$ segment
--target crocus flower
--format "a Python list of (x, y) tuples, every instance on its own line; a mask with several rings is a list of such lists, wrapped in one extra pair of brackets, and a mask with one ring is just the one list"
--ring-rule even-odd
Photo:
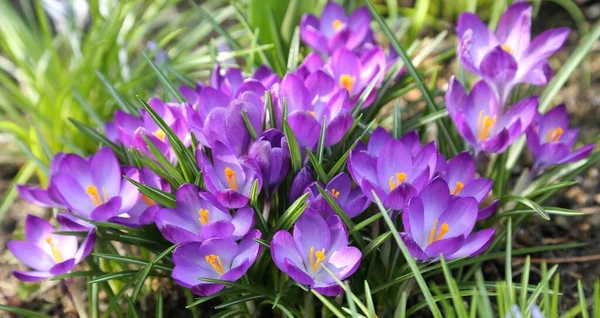
[(247, 156), (237, 157), (233, 151), (227, 146), (218, 140), (212, 148), (212, 162), (208, 160), (201, 150), (197, 151), (198, 162), (203, 173), (206, 188), (216, 197), (218, 202), (225, 207), (230, 209), (241, 208), (247, 205), (250, 196), (253, 183), (258, 180), (258, 191), (260, 191), (262, 184), (261, 170), (257, 163)]
[(438, 177), (425, 186), (418, 196), (411, 199), (403, 214), (402, 219), (406, 233), (400, 233), (412, 256), (423, 262), (432, 259), (437, 260), (442, 254), (446, 260), (462, 257), (477, 255), (487, 248), (493, 238), (494, 228), (473, 232), (478, 212), (478, 201), (472, 197), (452, 197), (448, 185), (442, 178)]
[(200, 296), (209, 296), (223, 289), (223, 285), (203, 281), (202, 278), (216, 279), (230, 281), (235, 281), (242, 277), (253, 263), (254, 263), (260, 252), (260, 245), (253, 239), (262, 237), (260, 231), (256, 230), (252, 230), (249, 234), (242, 239), (239, 244), (230, 238), (215, 238), (207, 240), (203, 242), (191, 242), (185, 243), (177, 247), (173, 254), (173, 259), (175, 266), (172, 272), (173, 279), (180, 285), (190, 289), (194, 293)]
[(340, 141), (353, 123), (350, 104), (347, 91), (339, 89), (334, 79), (322, 70), (318, 70), (311, 74), (303, 81), (297, 76), (293, 74), (287, 74), (281, 82), (278, 105), (281, 109), (284, 103), (282, 99), (287, 99), (288, 111), (288, 122), (294, 133), (296, 138), (302, 149), (306, 147), (312, 149), (316, 147), (320, 136), (321, 127), (325, 124), (325, 146), (333, 145)]
[(358, 101), (358, 99), (362, 93), (372, 81), (376, 81), (376, 85), (364, 103), (363, 108), (368, 107), (373, 101), (377, 91), (377, 87), (383, 80), (387, 66), (385, 54), (381, 47), (375, 46), (366, 50), (361, 55), (346, 49), (342, 48), (334, 52), (328, 63), (324, 68), (332, 75), (339, 88), (347, 91), (354, 103)]
[(320, 19), (311, 14), (305, 14), (300, 23), (300, 35), (303, 41), (309, 46), (315, 50), (327, 55), (331, 54), (337, 48), (344, 47), (350, 50), (354, 50), (371, 38), (372, 32), (370, 28), (370, 13), (366, 7), (362, 7), (356, 10), (349, 16), (347, 16), (342, 6), (334, 2), (328, 2), (324, 9)]
[(500, 153), (505, 151), (517, 138), (523, 134), (533, 120), (537, 110), (538, 96), (529, 97), (521, 100), (505, 112), (503, 112), (500, 104), (488, 83), (484, 81), (480, 81), (474, 86), (469, 95), (466, 94), (464, 89), (460, 83), (452, 77), (445, 97), (448, 111), (460, 135), (472, 145), (476, 152), (482, 151), (492, 153)]
[(297, 68), (294, 74), (301, 78), (304, 81), (309, 75), (322, 68), (325, 64), (322, 57), (317, 53), (311, 52), (304, 58), (302, 62)]
[(569, 119), (565, 105), (561, 104), (542, 115), (538, 114), (533, 123), (526, 132), (528, 145), (535, 159), (533, 170), (539, 172), (544, 168), (552, 165), (563, 164), (580, 160), (586, 158), (594, 148), (594, 144), (589, 144), (576, 150), (572, 151), (571, 150), (577, 138), (579, 131), (578, 129), (569, 129), (568, 123)]
[[(493, 181), (487, 178), (476, 178), (476, 168), (472, 157), (468, 152), (464, 152), (450, 159), (442, 174), (450, 189), (450, 194), (454, 196), (465, 197), (474, 197), (480, 205), (481, 205), (492, 189)], [(496, 200), (478, 212), (477, 220), (485, 219), (495, 212), (500, 201)]]
[(547, 30), (531, 41), (531, 19), (532, 9), (531, 5), (525, 2), (519, 2), (510, 6), (500, 20), (495, 34), (473, 13), (462, 13), (458, 19), (457, 31), (459, 39), (458, 54), (461, 62), (467, 70), (477, 74), (489, 83), (497, 95), (501, 107), (505, 106), (512, 88), (519, 83), (529, 83), (535, 85), (543, 85), (547, 83), (552, 75), (547, 59), (561, 48), (568, 37), (569, 28), (559, 28)]
[(263, 187), (268, 196), (272, 195), (288, 173), (290, 168), (290, 155), (287, 141), (284, 134), (277, 130), (273, 129), (269, 129), (261, 134), (255, 142), (251, 145), (249, 152), (249, 157), (253, 159), (259, 166), (261, 170), (263, 183)]
[[(162, 208), (156, 202), (144, 194), (140, 194), (140, 197), (137, 203), (128, 211), (110, 219), (111, 222), (117, 223), (132, 227), (138, 227), (154, 223), (155, 214)], [(143, 167), (140, 171), (140, 183), (166, 192), (170, 192), (170, 185), (147, 167)]]
[(355, 272), (359, 265), (362, 254), (356, 247), (348, 246), (348, 233), (341, 219), (337, 216), (329, 216), (326, 220), (315, 211), (308, 209), (298, 219), (294, 227), (293, 236), (287, 231), (283, 230), (276, 233), (272, 239), (270, 247), (272, 258), (278, 268), (300, 284), (309, 286), (324, 295), (331, 296), (338, 294), (343, 290), (321, 265), (326, 266), (339, 280), (344, 280)]
[[(140, 193), (135, 186), (122, 177), (123, 173), (114, 152), (109, 147), (104, 147), (88, 159), (83, 158), (73, 154), (65, 154), (61, 160), (56, 174), (53, 178), (53, 186), (56, 191), (64, 200), (68, 209), (76, 215), (96, 221), (106, 221), (122, 213), (126, 213), (136, 204), (140, 197)], [(135, 169), (127, 169), (124, 175), (139, 182), (139, 172)]]
[[(352, 218), (362, 213), (370, 204), (369, 199), (364, 195), (359, 187), (352, 187), (352, 183), (350, 177), (344, 172), (333, 177), (323, 189), (331, 194), (331, 195), (348, 217)], [(317, 189), (316, 183), (314, 183), (307, 188), (310, 193), (309, 199), (311, 208), (317, 211), (325, 217), (336, 214), (334, 210)]]
[(54, 180), (55, 175), (60, 172), (61, 162), (66, 155), (62, 153), (57, 153), (51, 160), (49, 171), (49, 181), (46, 189), (34, 186), (22, 185), (17, 185), (16, 187), (22, 199), (29, 202), (42, 207), (59, 208), (64, 208), (67, 204), (55, 187)]
[(292, 184), (290, 188), (289, 197), (290, 201), (292, 202), (296, 200), (304, 193), (308, 186), (314, 182), (314, 174), (312, 170), (309, 166), (304, 166), (306, 167), (301, 168), (293, 179)]
[[(7, 244), (8, 248), (17, 259), (34, 270), (30, 271), (24, 271), (16, 270), (12, 271), (13, 275), (21, 281), (32, 282), (38, 282), (52, 277), (69, 273), (73, 268), (90, 254), (93, 248), (95, 241), (95, 232), (92, 228), (78, 248), (77, 236), (55, 235), (55, 228), (47, 221), (33, 215), (28, 215), (25, 222), (25, 241), (9, 241)], [(60, 231), (68, 231), (72, 229), (61, 225)]]
[(375, 201), (371, 191), (374, 190), (386, 208), (398, 211), (402, 210), (409, 199), (417, 194), (427, 182), (432, 179), (437, 169), (438, 162), (440, 157), (434, 142), (429, 143), (413, 154), (411, 150), (399, 139), (390, 139), (383, 143), (383, 134), (377, 134), (374, 141), (369, 143), (367, 149), (354, 149), (351, 153), (348, 160), (348, 169), (353, 179), (361, 188), (364, 194), (373, 202)]
[(156, 215), (155, 222), (157, 227), (168, 241), (175, 243), (179, 243), (191, 241), (204, 241), (211, 238), (218, 237), (230, 237), (235, 240), (237, 240), (248, 233), (254, 224), (254, 212), (249, 208), (243, 208), (238, 210), (233, 217), (216, 199), (213, 195), (202, 191), (196, 186), (191, 184), (184, 184), (176, 191), (176, 208), (164, 208), (159, 210)]
[[(120, 140), (125, 147), (133, 147), (142, 151), (152, 157), (152, 155), (143, 136), (147, 138), (172, 162), (176, 162), (176, 157), (170, 145), (166, 134), (156, 123), (145, 110), (140, 110), (140, 117), (117, 110), (115, 113), (115, 118), (114, 123)], [(148, 101), (148, 105), (154, 110), (186, 145), (190, 145), (191, 141), (185, 121), (179, 109), (179, 104), (165, 103), (158, 98), (153, 98)]]

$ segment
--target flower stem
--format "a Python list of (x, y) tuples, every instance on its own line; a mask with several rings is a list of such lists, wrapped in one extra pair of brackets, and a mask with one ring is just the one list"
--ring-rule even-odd
[(68, 278), (62, 281), (69, 293), (69, 297), (72, 302), (74, 305), (79, 317), (82, 318), (89, 318), (85, 309), (85, 305), (83, 301), (79, 296), (82, 293), (78, 293), (73, 284), (72, 279)]
[(304, 318), (314, 318), (315, 316), (314, 296), (312, 292), (309, 291), (305, 293), (305, 299), (304, 310), (305, 308), (304, 314)]

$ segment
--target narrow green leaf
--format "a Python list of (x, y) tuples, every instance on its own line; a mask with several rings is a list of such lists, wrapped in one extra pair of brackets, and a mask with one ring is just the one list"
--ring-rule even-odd
[(346, 317), (340, 310), (338, 306), (322, 295), (314, 289), (309, 290), (320, 300), (322, 304), (328, 308), (336, 317), (340, 318), (344, 318)]
[(362, 250), (363, 258), (364, 258), (369, 254), (374, 251), (382, 244), (389, 239), (392, 235), (391, 231), (389, 231), (382, 234), (374, 239), (363, 249)]
[(393, 138), (398, 139), (400, 138), (401, 134), (401, 119), (400, 106), (398, 101), (397, 101), (394, 107), (393, 120), (393, 125), (392, 134)]
[(322, 165), (320, 164), (318, 160), (315, 156), (310, 150), (309, 148), (306, 148), (306, 152), (310, 162), (313, 169), (317, 174), (317, 179), (326, 184), (330, 181), (329, 180), (328, 176), (325, 172)]
[(100, 71), (96, 70), (95, 73), (107, 90), (112, 97), (115, 101), (118, 107), (123, 111), (130, 114), (137, 114), (138, 110), (132, 105), (126, 101), (114, 87), (110, 82)]
[(0, 304), (0, 310), (15, 314), (23, 317), (40, 318), (50, 318), (50, 316), (45, 315), (35, 311), (25, 309), (18, 307)]
[(583, 286), (580, 279), (577, 282), (578, 297), (579, 301), (579, 305), (581, 312), (581, 317), (584, 318), (589, 318), (589, 316), (587, 300), (584, 293), (583, 288)]
[(324, 115), (321, 127), (320, 134), (317, 147), (317, 155), (318, 163), (321, 165), (323, 162), (323, 153), (325, 146), (326, 129), (327, 123), (327, 119), (326, 115)]
[(234, 50), (238, 50), (242, 49), (241, 45), (223, 28), (221, 24), (216, 21), (212, 16), (193, 1), (189, 0), (188, 3), (194, 8), (195, 12), (199, 15), (201, 20), (208, 21), (214, 30), (218, 32), (232, 47)]
[(245, 110), (246, 109), (242, 109), (242, 116), (247, 129), (250, 135), (253, 140), (256, 140), (257, 136), (257, 134), (249, 119)]
[(300, 44), (300, 36), (299, 27), (296, 27), (292, 36), (292, 38), (289, 51), (287, 63), (287, 69), (289, 73), (291, 73), (295, 71), (298, 64), (298, 59)]
[[(293, 225), (297, 219), (299, 217), (306, 207), (305, 203), (310, 193), (305, 193), (291, 204), (277, 222), (273, 230), (278, 231), (276, 230), (287, 229)], [(271, 236), (275, 233), (273, 232)]]
[(177, 244), (168, 248), (156, 257), (145, 266), (143, 270), (139, 272), (138, 277), (139, 275), (137, 282), (133, 291), (131, 295), (131, 299), (136, 300), (139, 293), (140, 292), (145, 280), (149, 274), (153, 267), (159, 267), (158, 262), (166, 256), (170, 254), (178, 245)]
[[(154, 61), (154, 60), (149, 57), (145, 51), (142, 51), (142, 54), (148, 64), (149, 64), (161, 83), (165, 86), (166, 90), (180, 103), (186, 102), (182, 94), (168, 78), (165, 74), (160, 68)], [(165, 128), (162, 130), (166, 132)]]
[[(389, 229), (392, 233), (407, 263), (413, 274), (430, 309), (433, 316), (437, 318), (441, 318), (442, 316), (440, 311), (435, 302), (425, 281), (422, 276), (420, 271), (408, 249), (401, 238), (394, 224), (376, 193), (372, 191), (373, 196), (376, 204), (379, 209), (379, 212), (383, 217)], [(371, 8), (372, 4), (367, 2)]]
[(176, 208), (176, 203), (174, 195), (165, 192), (159, 189), (152, 187), (144, 185), (126, 176), (123, 177), (130, 182), (135, 185), (142, 194), (147, 196), (154, 201), (166, 207)]
[(550, 218), (547, 212), (541, 206), (534, 202), (526, 198), (514, 195), (508, 195), (503, 198), (509, 201), (514, 201), (520, 203), (529, 207), (538, 213), (542, 218), (546, 220), (550, 220)]
[(292, 172), (294, 173), (298, 172), (302, 168), (300, 151), (298, 146), (297, 141), (293, 132), (286, 120), (283, 124), (284, 127), (284, 131), (290, 152), (292, 165)]

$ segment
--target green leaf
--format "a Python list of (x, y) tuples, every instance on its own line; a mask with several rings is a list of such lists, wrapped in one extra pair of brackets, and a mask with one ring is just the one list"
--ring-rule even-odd
[(323, 305), (327, 307), (336, 317), (340, 318), (344, 318), (346, 317), (340, 310), (338, 306), (330, 301), (329, 300), (314, 289), (309, 290), (320, 300)]
[(77, 127), (81, 132), (91, 139), (99, 143), (99, 144), (109, 146), (115, 153), (118, 157), (121, 162), (128, 162), (126, 157), (123, 153), (122, 149), (114, 143), (109, 140), (103, 135), (97, 131), (90, 127), (77, 120), (70, 118), (71, 123)]
[(323, 168), (323, 167), (315, 156), (310, 150), (309, 148), (306, 148), (306, 152), (310, 162), (313, 169), (317, 174), (317, 179), (326, 184), (329, 182), (329, 179)]
[(293, 34), (290, 47), (287, 63), (287, 70), (290, 74), (291, 73), (295, 71), (298, 64), (298, 57), (300, 45), (300, 36), (299, 27), (296, 27)]
[(137, 187), (140, 192), (148, 197), (154, 201), (166, 207), (175, 208), (176, 206), (176, 201), (174, 195), (165, 192), (159, 189), (152, 187), (144, 185), (126, 176), (123, 177)]
[[(155, 62), (149, 57), (145, 51), (142, 51), (142, 54), (148, 64), (149, 64), (161, 83), (165, 86), (166, 90), (171, 93), (172, 96), (180, 103), (184, 103), (185, 101), (182, 94), (168, 78), (165, 74)], [(165, 128), (162, 130), (166, 132)]]
[(337, 202), (330, 193), (325, 190), (318, 184), (316, 184), (318, 190), (323, 197), (329, 204), (344, 223), (355, 240), (357, 245), (362, 249), (365, 247), (365, 243), (361, 235), (357, 231), (353, 231), (354, 227), (354, 224), (350, 218), (346, 214), (342, 209)]
[(35, 311), (25, 309), (18, 307), (0, 304), (0, 310), (6, 311), (23, 317), (40, 318), (50, 318), (50, 316), (45, 315)]
[(327, 123), (327, 119), (326, 115), (324, 115), (321, 127), (320, 134), (317, 147), (317, 158), (320, 166), (323, 162), (323, 153), (325, 146), (326, 129)]
[[(306, 201), (310, 193), (305, 193), (291, 204), (284, 213), (279, 219), (272, 231), (282, 230), (286, 230), (290, 228), (294, 224), (298, 218), (303, 212), (307, 205)], [(275, 233), (273, 232), (271, 236)]]
[(242, 109), (242, 116), (246, 127), (250, 135), (253, 140), (256, 140), (257, 136), (257, 134), (249, 119), (245, 110), (246, 109)]
[(142, 271), (140, 271), (138, 275), (139, 277), (136, 284), (134, 289), (131, 295), (131, 299), (136, 300), (145, 280), (149, 274), (153, 267), (159, 268), (158, 262), (166, 256), (170, 254), (178, 245), (177, 244), (170, 247), (165, 250), (146, 265)]
[[(327, 175), (328, 179), (330, 179), (334, 177), (339, 171), (341, 171), (347, 160), (351, 152), (367, 133), (369, 133), (372, 126), (374, 125), (375, 121), (372, 121), (363, 131), (361, 134), (346, 151), (334, 165), (331, 169)], [(354, 122), (356, 123), (360, 122), (358, 120)]]
[(110, 82), (100, 71), (96, 70), (95, 73), (96, 75), (105, 87), (109, 93), (115, 101), (118, 107), (123, 111), (127, 113), (137, 115), (139, 110), (125, 100), (119, 93)]
[[(175, 167), (173, 165), (151, 140), (146, 136), (142, 134), (142, 137), (146, 143), (150, 152), (154, 158), (160, 165), (176, 183), (176, 188), (185, 183), (186, 183), (184, 178), (181, 174), (179, 170)], [(151, 157), (147, 159), (152, 159)]]
[(583, 289), (583, 286), (580, 279), (577, 282), (577, 286), (579, 303), (579, 307), (581, 311), (581, 317), (584, 318), (589, 318), (589, 314), (588, 310), (587, 299), (585, 296)]
[(442, 254), (440, 254), (440, 261), (443, 271), (444, 277), (448, 286), (449, 290), (452, 300), (454, 309), (456, 312), (458, 318), (467, 318), (468, 315), (464, 306), (463, 301), (460, 295), (460, 291), (452, 275)]
[(392, 235), (391, 231), (389, 231), (382, 234), (374, 239), (362, 249), (363, 258), (364, 258), (372, 252), (376, 250), (379, 246), (389, 239)]
[[(370, 0), (365, 1), (371, 14), (378, 24), (390, 43), (390, 45), (397, 53), (404, 63), (409, 73), (414, 79), (418, 87), (422, 94), (427, 106), (431, 112), (438, 110), (440, 109), (433, 99), (433, 96), (424, 83), (423, 80), (412, 63), (409, 57), (396, 39), (393, 33), (379, 14)], [(438, 121), (438, 127), (444, 139), (449, 147), (449, 154), (452, 156), (458, 154), (458, 148), (455, 144), (454, 140), (450, 134), (448, 129), (442, 121)]]
[[(373, 196), (376, 204), (379, 209), (379, 213), (384, 217), (386, 223), (402, 253), (407, 262), (408, 265), (412, 272), (430, 309), (433, 316), (437, 318), (441, 318), (442, 317), (441, 313), (434, 300), (425, 281), (422, 276), (421, 272), (400, 236), (394, 224), (376, 193), (372, 191)], [(371, 6), (370, 2), (368, 2)]]
[(526, 198), (517, 196), (515, 195), (508, 195), (502, 198), (509, 201), (514, 201), (525, 205), (529, 207), (539, 214), (542, 218), (546, 220), (550, 220), (549, 214), (545, 211), (546, 210), (536, 203)]
[(302, 168), (300, 151), (294, 134), (291, 128), (287, 122), (287, 120), (283, 123), (284, 131), (290, 152), (292, 165), (292, 172), (295, 174)]
[(397, 101), (394, 107), (393, 120), (393, 125), (392, 134), (393, 138), (398, 139), (401, 137), (401, 119), (400, 106), (398, 101)]
[(224, 29), (220, 23), (213, 19), (212, 15), (207, 12), (194, 2), (190, 0), (188, 2), (194, 9), (196, 13), (200, 16), (200, 20), (208, 21), (212, 28), (220, 34), (224, 38), (225, 38), (228, 43), (234, 50), (238, 50), (242, 49), (241, 45)]

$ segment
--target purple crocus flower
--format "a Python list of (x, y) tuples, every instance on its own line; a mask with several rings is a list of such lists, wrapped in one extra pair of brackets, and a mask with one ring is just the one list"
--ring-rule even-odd
[(344, 47), (350, 50), (354, 50), (370, 39), (372, 32), (370, 28), (370, 24), (371, 20), (369, 11), (366, 7), (362, 7), (356, 10), (349, 16), (347, 16), (342, 6), (334, 2), (328, 2), (324, 9), (320, 19), (311, 14), (305, 14), (302, 18), (300, 25), (300, 35), (303, 41), (309, 46), (315, 50), (327, 55), (330, 54), (338, 48)]
[(500, 153), (505, 151), (517, 138), (523, 134), (532, 121), (537, 111), (538, 96), (529, 97), (521, 100), (504, 113), (499, 102), (488, 83), (484, 81), (480, 81), (474, 86), (469, 95), (466, 94), (464, 89), (460, 83), (452, 77), (445, 97), (449, 114), (461, 136), (469, 142), (474, 148), (476, 153), (480, 151), (492, 153)]
[(232, 218), (228, 210), (218, 203), (215, 197), (208, 193), (201, 191), (197, 186), (190, 184), (184, 184), (176, 191), (176, 208), (163, 208), (157, 212), (155, 220), (156, 225), (166, 239), (173, 243), (179, 243), (191, 241), (204, 241), (211, 238), (218, 237), (230, 237), (235, 240), (237, 240), (247, 234), (251, 229), (254, 223), (254, 213), (251, 208), (240, 208)]
[[(56, 174), (53, 178), (53, 188), (64, 200), (67, 208), (76, 215), (96, 221), (106, 221), (120, 214), (130, 211), (140, 198), (140, 193), (134, 185), (122, 177), (123, 173), (114, 152), (109, 147), (104, 147), (88, 159), (83, 158), (73, 154), (65, 154), (61, 160)], [(139, 182), (139, 172), (135, 169), (127, 169), (124, 175)]]
[(230, 238), (214, 238), (201, 242), (191, 242), (185, 243), (177, 247), (173, 254), (173, 259), (175, 266), (172, 272), (173, 279), (180, 285), (190, 289), (194, 293), (200, 296), (209, 296), (223, 289), (223, 285), (203, 281), (202, 278), (218, 279), (229, 281), (235, 281), (242, 277), (255, 261), (261, 250), (260, 245), (253, 239), (262, 237), (260, 231), (256, 230), (252, 230), (248, 235), (243, 238), (239, 244)]
[(458, 19), (457, 31), (459, 39), (458, 54), (461, 62), (467, 70), (477, 74), (489, 83), (497, 95), (501, 107), (505, 106), (511, 90), (517, 83), (529, 83), (535, 85), (545, 85), (553, 75), (547, 59), (561, 48), (568, 37), (570, 29), (566, 28), (559, 28), (547, 30), (531, 41), (531, 19), (532, 9), (531, 5), (525, 2), (519, 2), (510, 6), (501, 18), (495, 34), (475, 15), (471, 13), (462, 13)]
[(257, 163), (246, 155), (238, 158), (231, 149), (218, 140), (212, 148), (212, 161), (211, 163), (201, 150), (197, 151), (198, 162), (203, 173), (205, 185), (209, 192), (216, 196), (218, 202), (225, 207), (232, 209), (241, 208), (247, 205), (251, 193), (251, 189), (254, 182), (258, 180), (258, 191), (260, 191), (262, 184), (261, 170)]
[(263, 187), (267, 195), (270, 196), (274, 193), (289, 171), (290, 167), (290, 155), (287, 141), (284, 134), (275, 129), (269, 129), (261, 134), (250, 148), (249, 153), (249, 157), (253, 159), (259, 166), (262, 173)]
[(478, 201), (472, 197), (452, 197), (447, 183), (441, 178), (435, 178), (423, 189), (418, 196), (411, 199), (403, 214), (402, 219), (406, 233), (400, 233), (412, 256), (423, 262), (432, 259), (437, 260), (441, 254), (447, 259), (477, 255), (487, 248), (491, 242), (494, 232), (493, 228), (473, 232), (478, 212)]
[[(128, 211), (110, 219), (111, 222), (122, 224), (131, 227), (139, 227), (154, 223), (155, 214), (162, 208), (156, 202), (144, 194), (140, 194), (140, 197), (137, 203)], [(140, 183), (166, 192), (170, 192), (170, 185), (147, 167), (143, 167), (140, 173)]]
[(431, 180), (436, 172), (440, 157), (435, 143), (431, 142), (414, 153), (400, 139), (387, 139), (381, 130), (371, 136), (367, 149), (354, 149), (351, 153), (348, 160), (348, 169), (353, 179), (361, 188), (364, 194), (373, 202), (375, 201), (371, 191), (374, 190), (386, 208), (401, 211), (410, 198), (418, 194), (425, 184)]
[(316, 147), (318, 142), (322, 125), (326, 125), (325, 132), (325, 146), (330, 146), (340, 141), (353, 123), (350, 104), (347, 91), (339, 89), (334, 79), (322, 70), (318, 70), (311, 74), (303, 81), (297, 75), (287, 74), (281, 82), (278, 105), (281, 109), (284, 103), (282, 99), (287, 99), (288, 104), (288, 122), (303, 150), (306, 147), (312, 149)]
[(314, 174), (312, 170), (309, 166), (304, 166), (306, 167), (301, 168), (293, 179), (292, 184), (290, 188), (289, 197), (290, 201), (293, 202), (297, 200), (304, 193), (308, 186), (314, 182)]
[[(73, 268), (90, 254), (93, 248), (96, 236), (94, 229), (90, 230), (85, 238), (79, 247), (77, 237), (73, 236), (60, 235), (54, 234), (55, 228), (48, 221), (33, 215), (28, 215), (25, 222), (25, 241), (8, 241), (7, 247), (17, 259), (34, 270), (32, 271), (24, 271), (16, 270), (12, 271), (13, 275), (21, 281), (30, 282), (38, 282), (52, 277), (69, 273)], [(64, 231), (72, 230), (69, 228), (61, 225), (59, 230)]]
[(594, 144), (589, 144), (576, 150), (572, 151), (571, 150), (577, 138), (579, 131), (578, 129), (569, 129), (568, 123), (569, 119), (565, 104), (560, 104), (543, 115), (538, 114), (531, 125), (526, 132), (528, 145), (535, 159), (533, 170), (538, 173), (544, 168), (552, 165), (563, 164), (580, 160), (586, 158), (594, 148)]
[(294, 74), (298, 76), (304, 81), (309, 75), (322, 68), (325, 64), (322, 57), (317, 53), (311, 52), (304, 58), (302, 62), (297, 68)]
[(364, 103), (363, 108), (368, 107), (373, 101), (377, 92), (377, 87), (383, 80), (387, 66), (385, 54), (381, 47), (375, 46), (366, 50), (361, 55), (343, 48), (336, 50), (324, 68), (332, 75), (339, 88), (347, 91), (351, 98), (353, 103), (357, 102), (359, 97), (371, 82), (375, 80), (377, 84)]
[[(468, 152), (464, 152), (450, 159), (443, 173), (443, 177), (449, 186), (451, 195), (461, 197), (474, 197), (480, 205), (482, 204), (492, 189), (493, 181), (487, 178), (476, 178), (476, 168), (472, 157)], [(477, 220), (481, 220), (487, 218), (495, 212), (500, 201), (496, 200), (478, 212)]]
[(58, 192), (54, 183), (54, 178), (56, 174), (60, 172), (61, 163), (66, 154), (63, 153), (57, 153), (51, 160), (49, 171), (49, 180), (47, 190), (39, 187), (24, 185), (17, 185), (16, 187), (21, 198), (29, 202), (42, 207), (59, 208), (63, 208), (67, 206), (67, 204), (59, 192)]
[[(144, 109), (140, 110), (140, 118), (119, 110), (115, 111), (115, 118), (114, 123), (120, 140), (125, 147), (133, 147), (142, 151), (148, 155), (152, 156), (145, 141), (142, 136), (147, 137), (171, 162), (175, 162), (176, 158), (165, 133), (156, 123)], [(191, 145), (191, 140), (187, 126), (179, 108), (179, 104), (169, 103), (165, 103), (158, 98), (153, 98), (148, 101), (148, 105), (158, 114), (180, 139), (187, 145)]]
[[(370, 204), (369, 199), (364, 195), (359, 187), (352, 188), (352, 183), (350, 178), (346, 173), (341, 173), (332, 178), (323, 190), (329, 192), (349, 218), (355, 217), (362, 213)], [(309, 198), (311, 208), (319, 212), (322, 216), (327, 217), (331, 215), (336, 215), (336, 213), (331, 206), (320, 193), (315, 182), (306, 189), (311, 192)]]
[(332, 271), (338, 279), (343, 280), (353, 274), (359, 266), (362, 255), (359, 249), (348, 245), (348, 233), (341, 219), (337, 216), (329, 216), (326, 220), (315, 211), (308, 209), (298, 219), (294, 227), (293, 236), (287, 231), (283, 230), (276, 233), (273, 238), (270, 246), (272, 258), (278, 268), (300, 284), (309, 286), (324, 295), (331, 296), (339, 294), (342, 290), (333, 277), (319, 265), (322, 264)]

